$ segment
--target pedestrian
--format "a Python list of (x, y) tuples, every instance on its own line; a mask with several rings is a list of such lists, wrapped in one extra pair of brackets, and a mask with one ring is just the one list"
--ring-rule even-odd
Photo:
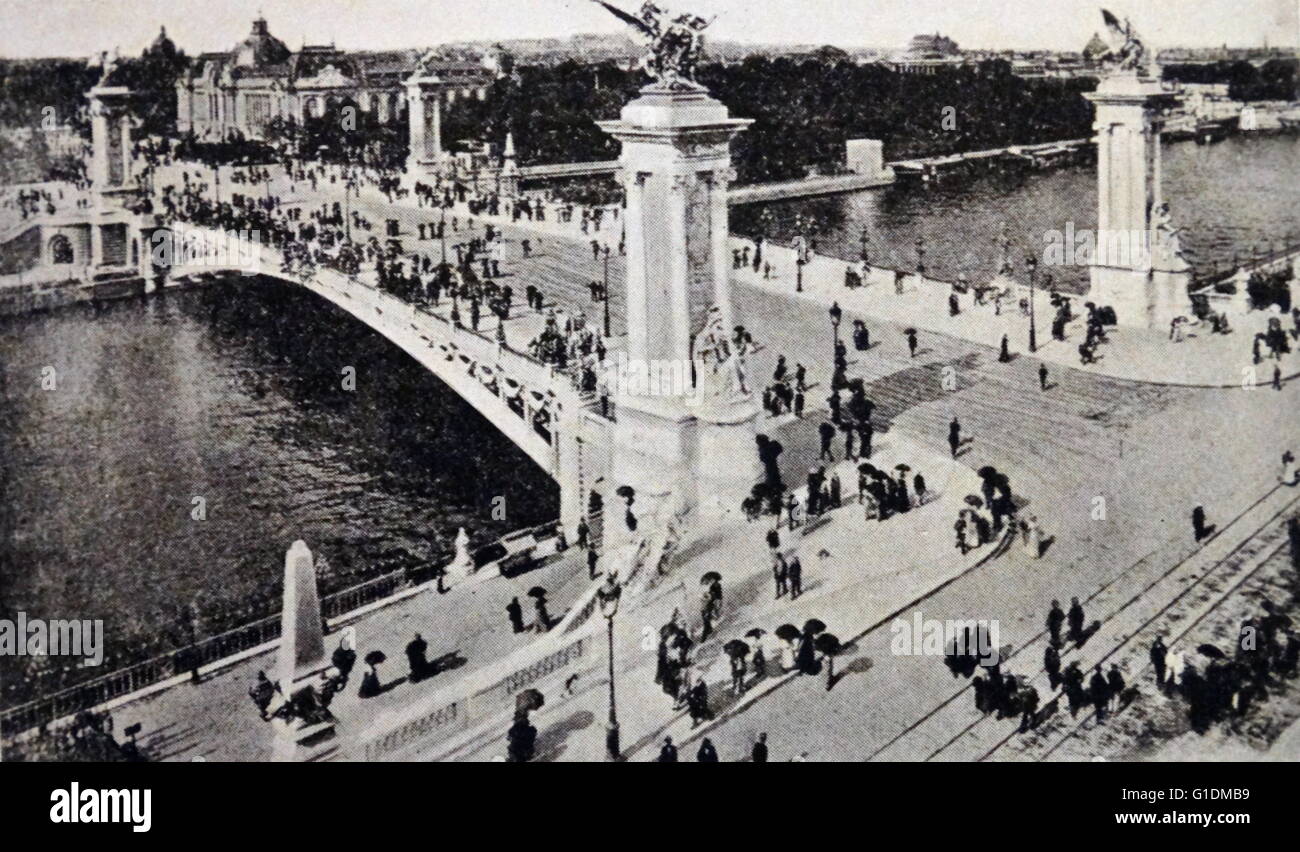
[(1020, 702), (1023, 714), (1019, 731), (1026, 732), (1037, 725), (1037, 713), (1040, 697), (1036, 689), (1031, 685), (1027, 685), (1020, 695)]
[(524, 626), (522, 616), (522, 608), (517, 597), (513, 597), (511, 601), (506, 608), (507, 613), (512, 627), (513, 633), (518, 634), (524, 632)]
[(1081, 646), (1084, 638), (1084, 625), (1085, 617), (1083, 609), (1076, 596), (1074, 597), (1067, 616), (1069, 631), (1069, 637), (1076, 645)]
[(927, 494), (926, 481), (921, 473), (917, 473), (914, 477), (913, 481), (914, 489), (916, 496), (917, 505), (919, 506), (924, 504), (927, 498)]
[(1197, 505), (1193, 510), (1192, 515), (1192, 523), (1195, 541), (1199, 543), (1210, 535), (1214, 530), (1213, 525), (1207, 525), (1206, 520), (1206, 513), (1202, 506)]
[(692, 729), (702, 722), (711, 720), (714, 716), (709, 707), (707, 685), (703, 677), (699, 677), (689, 691), (687, 697), (688, 710), (692, 721)]
[(734, 695), (739, 696), (745, 691), (745, 676), (747, 672), (746, 662), (743, 654), (736, 654), (730, 657), (730, 667), (732, 679), (732, 690)]
[(958, 450), (961, 444), (961, 428), (957, 417), (955, 415), (949, 425), (949, 432), (948, 441), (951, 453), (953, 459), (957, 457)]
[(405, 651), (408, 661), (410, 671), (409, 680), (414, 683), (422, 679), (428, 671), (429, 665), (426, 656), (427, 644), (417, 632), (412, 641), (406, 646)]
[(1125, 680), (1117, 664), (1112, 664), (1108, 675), (1107, 682), (1109, 696), (1114, 705), (1114, 709), (1118, 710), (1122, 701), (1123, 693), (1126, 687)]
[(999, 363), (1006, 363), (1010, 362), (1011, 358), (1009, 351), (1009, 340), (1008, 335), (1003, 334), (1001, 338), (999, 358)]
[(258, 710), (261, 717), (264, 721), (270, 718), (267, 712), (275, 693), (281, 692), (280, 687), (269, 680), (264, 671), (258, 671), (255, 683), (249, 690), (249, 694)]
[(1040, 363), (1038, 371), (1040, 390), (1045, 392), (1048, 388), (1048, 382), (1049, 372), (1045, 363)]
[(1280, 391), (1282, 390), (1281, 373), (1279, 365), (1275, 364), (1273, 372), (1272, 382), (1272, 386), (1275, 390)]
[(1089, 682), (1089, 693), (1099, 722), (1104, 721), (1110, 700), (1108, 681), (1103, 674), (1100, 664), (1098, 663)]
[(1062, 610), (1058, 601), (1053, 599), (1047, 619), (1047, 625), (1050, 636), (1050, 644), (1055, 647), (1059, 647), (1061, 644), (1060, 629), (1065, 620), (1065, 614)]
[(825, 421), (819, 427), (821, 446), (819, 460), (835, 461), (831, 448), (831, 444), (835, 435), (836, 429), (833, 423), (829, 421)]
[(1162, 689), (1164, 686), (1166, 669), (1167, 664), (1166, 659), (1168, 650), (1163, 641), (1162, 637), (1157, 636), (1152, 645), (1150, 652), (1150, 659), (1155, 670), (1157, 687)]
[(1054, 644), (1049, 643), (1046, 647), (1044, 654), (1044, 666), (1049, 678), (1049, 684), (1052, 689), (1056, 689), (1061, 680), (1061, 664), (1059, 652)]
[(704, 738), (697, 753), (697, 762), (719, 762), (719, 757), (715, 747), (708, 738)]
[(590, 530), (585, 517), (579, 519), (576, 531), (576, 542), (578, 547), (583, 549), (587, 548)]
[(759, 733), (758, 737), (751, 750), (751, 761), (755, 763), (764, 763), (768, 761), (767, 733)]
[(779, 599), (785, 595), (788, 590), (788, 567), (783, 555), (779, 552), (775, 552), (773, 562), (773, 572), (775, 587), (775, 599)]
[(597, 570), (598, 562), (599, 557), (594, 547), (588, 549), (586, 558), (589, 574), (589, 579), (594, 580), (600, 574)]
[(534, 597), (535, 619), (533, 627), (537, 633), (544, 633), (548, 631), (551, 625), (551, 620), (547, 608), (545, 594), (539, 594)]
[(778, 528), (774, 526), (766, 532), (766, 542), (770, 550), (774, 553), (779, 550), (780, 544), (780, 538)]
[(678, 762), (678, 754), (676, 746), (674, 745), (671, 737), (665, 737), (664, 742), (656, 762)]
[(917, 338), (917, 333), (914, 329), (908, 328), (906, 332), (910, 357), (915, 357), (917, 352), (918, 343)]
[(787, 566), (787, 573), (790, 593), (792, 601), (797, 599), (802, 593), (802, 573), (801, 562), (798, 556), (794, 555)]

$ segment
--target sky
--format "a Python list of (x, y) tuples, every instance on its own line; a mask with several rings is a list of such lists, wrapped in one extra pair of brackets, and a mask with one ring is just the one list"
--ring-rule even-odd
[[(138, 54), (156, 35), (161, 24), (176, 44), (192, 55), (209, 50), (227, 50), (246, 35), (260, 10), (273, 32), (295, 50), (305, 43), (334, 43), (348, 49), (386, 49), (423, 46), (456, 41), (567, 36), (579, 32), (618, 32), (625, 27), (591, 0), (0, 0), (0, 57), (83, 56), (117, 46), (123, 54)], [(751, 42), (781, 42), (900, 48), (917, 32), (941, 32), (968, 48), (1034, 48), (1079, 50), (1101, 26), (1100, 5), (1129, 18), (1150, 47), (1271, 44), (1295, 47), (1300, 39), (1300, 0), (658, 0), (662, 7), (717, 17), (709, 32), (712, 37)], [(610, 0), (625, 9), (636, 10), (641, 0)]]

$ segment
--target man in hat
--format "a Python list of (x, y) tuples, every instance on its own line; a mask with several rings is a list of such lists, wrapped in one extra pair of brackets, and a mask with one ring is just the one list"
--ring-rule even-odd
[(767, 733), (763, 732), (758, 735), (758, 737), (751, 750), (751, 761), (754, 763), (764, 763), (768, 761)]

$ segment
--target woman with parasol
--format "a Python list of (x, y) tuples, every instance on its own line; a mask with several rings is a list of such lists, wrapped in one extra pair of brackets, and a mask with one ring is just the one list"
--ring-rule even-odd
[(802, 674), (816, 674), (820, 669), (816, 656), (815, 636), (825, 631), (825, 624), (816, 618), (807, 620), (799, 640), (799, 646), (795, 662), (797, 667)]
[(775, 634), (782, 642), (780, 662), (783, 671), (794, 670), (796, 662), (794, 644), (802, 635), (798, 628), (791, 624), (783, 624), (777, 627)]
[(360, 698), (369, 698), (380, 694), (383, 690), (377, 670), (378, 665), (386, 661), (386, 656), (381, 650), (374, 650), (365, 655), (364, 662), (370, 669), (363, 675), (358, 694)]
[(732, 686), (733, 694), (737, 696), (743, 694), (745, 687), (745, 677), (747, 673), (746, 658), (750, 650), (748, 645), (740, 639), (734, 639), (727, 642), (723, 649), (729, 660), (732, 679)]
[(545, 633), (550, 629), (551, 621), (547, 608), (546, 591), (543, 587), (535, 586), (529, 590), (527, 594), (534, 599), (535, 617), (534, 630), (539, 633)]

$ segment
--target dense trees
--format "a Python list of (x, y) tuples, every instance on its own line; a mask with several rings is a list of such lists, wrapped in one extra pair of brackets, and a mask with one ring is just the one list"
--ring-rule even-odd
[[(755, 124), (738, 139), (733, 153), (742, 183), (803, 177), (811, 168), (830, 172), (843, 164), (845, 140), (859, 137), (884, 139), (887, 158), (929, 155), (1085, 136), (1090, 132), (1092, 109), (1080, 95), (1095, 88), (1095, 79), (1027, 79), (1013, 75), (1007, 62), (995, 61), (923, 75), (899, 74), (877, 65), (857, 65), (825, 52), (819, 58), (799, 59), (752, 57), (737, 65), (707, 65), (700, 70), (699, 79), (738, 116), (755, 119)], [(459, 101), (448, 110), (443, 133), (448, 141), (481, 137), (500, 145), (507, 130), (513, 130), (520, 161), (526, 164), (613, 158), (616, 146), (593, 122), (617, 117), (619, 110), (647, 80), (640, 72), (628, 72), (611, 65), (583, 66), (570, 62), (551, 68), (524, 68), (511, 78), (499, 80), (484, 101)]]
[(1259, 68), (1246, 61), (1207, 63), (1179, 64), (1164, 66), (1163, 79), (1187, 83), (1216, 84), (1228, 84), (1230, 97), (1235, 100), (1251, 101), (1260, 100), (1294, 100), (1297, 94), (1296, 81), (1298, 62), (1293, 59), (1270, 59)]

